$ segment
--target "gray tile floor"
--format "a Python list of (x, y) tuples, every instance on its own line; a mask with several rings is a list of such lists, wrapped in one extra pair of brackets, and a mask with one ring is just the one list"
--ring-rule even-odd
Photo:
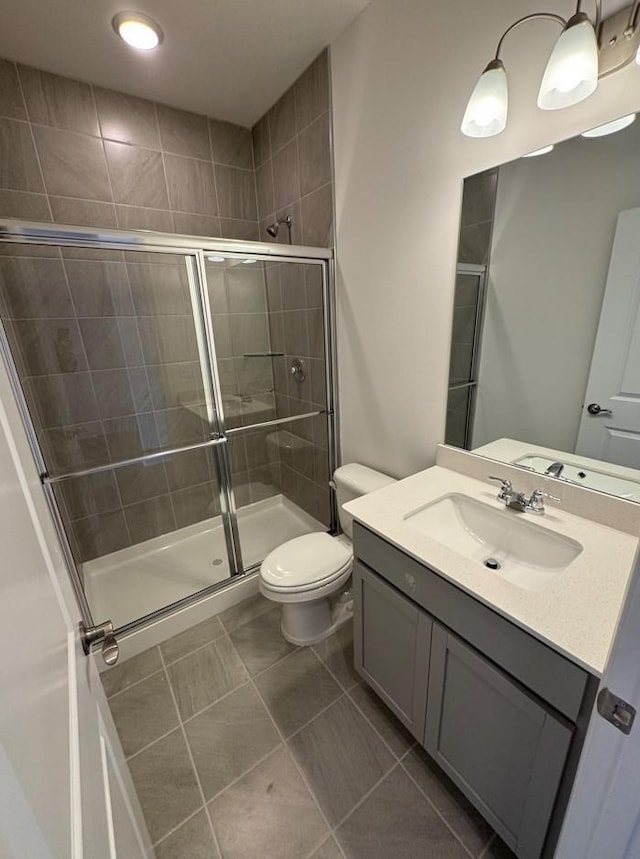
[(350, 859), (507, 859), (513, 855), (448, 779), (434, 765), (380, 700), (360, 680), (354, 669), (350, 626), (313, 648), (296, 648), (281, 639), (278, 608), (258, 595), (125, 662), (103, 676), (105, 689), (156, 851), (157, 859)]

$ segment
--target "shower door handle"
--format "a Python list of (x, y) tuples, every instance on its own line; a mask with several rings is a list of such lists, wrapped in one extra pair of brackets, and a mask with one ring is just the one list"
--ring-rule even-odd
[(114, 665), (117, 662), (119, 654), (119, 647), (114, 634), (114, 629), (112, 621), (107, 621), (89, 628), (83, 623), (80, 624), (80, 638), (83, 649), (86, 655), (90, 653), (92, 645), (96, 644), (101, 645), (100, 650), (105, 663), (110, 666)]

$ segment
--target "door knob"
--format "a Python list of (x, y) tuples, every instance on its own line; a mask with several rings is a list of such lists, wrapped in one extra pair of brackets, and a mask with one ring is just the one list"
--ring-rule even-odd
[(612, 416), (612, 411), (609, 409), (605, 409), (601, 408), (599, 404), (595, 403), (588, 404), (587, 410), (590, 415), (595, 416), (601, 415), (606, 416)]

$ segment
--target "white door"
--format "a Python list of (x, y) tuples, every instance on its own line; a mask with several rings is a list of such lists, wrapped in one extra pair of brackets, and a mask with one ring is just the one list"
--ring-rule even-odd
[(640, 208), (619, 213), (598, 330), (596, 338), (575, 453), (625, 466), (640, 468)]
[(0, 361), (0, 857), (6, 859), (138, 859), (151, 853), (148, 839), (93, 660), (83, 654), (78, 632), (80, 617), (4, 367)]
[(554, 859), (637, 859), (640, 855), (640, 673), (638, 658), (640, 643), (640, 557), (636, 560), (635, 570), (601, 684), (639, 711), (628, 736), (594, 712), (591, 719), (581, 758)]

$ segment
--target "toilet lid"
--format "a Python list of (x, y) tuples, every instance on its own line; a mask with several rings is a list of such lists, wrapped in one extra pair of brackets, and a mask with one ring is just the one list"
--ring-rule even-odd
[(312, 533), (290, 540), (274, 550), (266, 557), (261, 566), (261, 577), (270, 587), (285, 588), (299, 588), (323, 582), (340, 575), (351, 562), (352, 556), (350, 551), (342, 542), (326, 533)]

